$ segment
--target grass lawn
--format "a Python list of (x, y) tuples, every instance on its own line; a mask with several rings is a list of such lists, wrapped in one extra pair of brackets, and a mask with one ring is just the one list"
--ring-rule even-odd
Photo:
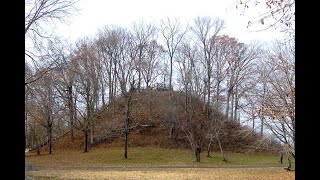
[[(42, 155), (38, 156), (34, 153), (27, 153), (25, 159), (25, 164), (31, 164), (35, 166), (53, 167), (70, 166), (148, 166), (225, 166), (254, 165), (270, 165), (274, 166), (281, 165), (277, 156), (262, 154), (254, 154), (226, 153), (226, 156), (229, 162), (225, 163), (221, 161), (220, 153), (216, 152), (212, 153), (213, 158), (207, 158), (205, 153), (201, 153), (201, 162), (199, 163), (195, 162), (195, 158), (191, 150), (172, 149), (168, 149), (145, 147), (129, 147), (128, 152), (128, 159), (124, 159), (124, 151), (122, 147), (107, 147), (105, 148), (91, 148), (88, 153), (83, 153), (82, 150), (57, 150), (53, 149), (53, 154), (49, 155), (44, 151)], [(283, 166), (287, 166), (287, 159), (284, 159)]]
[[(45, 153), (39, 156), (34, 153), (27, 153), (25, 159), (25, 164), (31, 164), (36, 167), (37, 171), (25, 171), (26, 175), (34, 179), (111, 179), (109, 180), (118, 179), (181, 179), (185, 180), (190, 179), (222, 179), (226, 180), (231, 179), (279, 179), (287, 180), (295, 178), (294, 172), (285, 170), (281, 167), (273, 168), (248, 168), (228, 169), (220, 168), (216, 169), (204, 168), (200, 169), (192, 168), (187, 168), (177, 169), (173, 168), (159, 169), (154, 168), (142, 169), (60, 169), (58, 168), (69, 166), (71, 167), (110, 166), (128, 167), (143, 166), (217, 166), (226, 167), (243, 165), (256, 166), (267, 165), (276, 166), (281, 165), (277, 156), (262, 154), (225, 153), (229, 162), (225, 163), (221, 161), (220, 153), (216, 152), (212, 153), (213, 158), (206, 158), (204, 153), (201, 154), (201, 162), (197, 163), (191, 150), (172, 149), (168, 149), (145, 147), (129, 147), (128, 152), (128, 159), (124, 159), (123, 152), (123, 148), (119, 147), (107, 147), (105, 148), (94, 148), (85, 153), (80, 150), (53, 150), (53, 154), (49, 155)], [(283, 166), (287, 166), (287, 159), (284, 159)]]

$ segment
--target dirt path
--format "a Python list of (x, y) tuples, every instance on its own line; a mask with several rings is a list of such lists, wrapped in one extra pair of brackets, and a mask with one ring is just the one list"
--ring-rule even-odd
[(145, 170), (166, 169), (209, 169), (235, 169), (246, 168), (244, 169), (251, 168), (276, 168), (281, 167), (286, 168), (286, 166), (282, 165), (275, 166), (274, 164), (273, 166), (267, 165), (255, 165), (249, 166), (251, 165), (237, 166), (61, 166), (57, 167), (47, 166), (40, 166), (26, 165), (25, 171), (33, 171), (49, 169), (62, 170)]
[(217, 167), (210, 166), (212, 167), (174, 166), (162, 166), (160, 167), (58, 167), (61, 169), (40, 169), (25, 172), (27, 177), (28, 175), (32, 179), (103, 179), (116, 180), (120, 179), (129, 180), (147, 180), (151, 179), (156, 180), (179, 179), (183, 180), (198, 179), (202, 179), (207, 180), (211, 179), (216, 180), (240, 180), (244, 179), (253, 180), (259, 179), (260, 180), (295, 180), (295, 172), (283, 170), (283, 166), (278, 167), (270, 166), (251, 166)]

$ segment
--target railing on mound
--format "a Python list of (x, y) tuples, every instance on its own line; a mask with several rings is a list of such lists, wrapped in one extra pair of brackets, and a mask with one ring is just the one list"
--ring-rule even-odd
[(156, 90), (161, 91), (170, 91), (171, 90), (172, 92), (173, 88), (173, 87), (164, 83), (156, 83), (154, 87)]

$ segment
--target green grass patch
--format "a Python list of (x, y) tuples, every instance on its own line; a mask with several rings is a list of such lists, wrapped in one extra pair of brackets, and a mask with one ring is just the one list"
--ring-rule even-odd
[[(191, 150), (154, 148), (148, 147), (129, 147), (128, 152), (128, 158), (124, 159), (124, 149), (121, 147), (108, 148), (96, 148), (90, 149), (88, 153), (84, 153), (80, 150), (53, 150), (53, 154), (44, 154), (37, 156), (36, 154), (28, 153), (25, 158), (25, 163), (34, 165), (35, 166), (56, 167), (67, 166), (224, 166), (259, 165), (280, 165), (278, 156), (263, 154), (247, 154), (226, 152), (226, 156), (229, 162), (228, 163), (224, 163), (219, 152), (212, 152), (212, 158), (207, 158), (205, 153), (201, 153), (201, 162), (197, 163), (193, 153)], [(285, 158), (282, 166), (286, 166), (288, 162)], [(292, 158), (294, 166), (294, 159)]]

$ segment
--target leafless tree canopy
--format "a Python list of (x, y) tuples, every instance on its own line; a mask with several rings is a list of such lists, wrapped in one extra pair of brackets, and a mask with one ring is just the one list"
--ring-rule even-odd
[(280, 29), (280, 31), (288, 33), (294, 37), (295, 33), (295, 0), (239, 0), (241, 1), (237, 1), (236, 9), (238, 7), (242, 8), (242, 13), (246, 13), (246, 11), (249, 11), (256, 8), (257, 7), (261, 6), (265, 8), (265, 12), (264, 10), (260, 16), (256, 19), (252, 20), (249, 21), (247, 27), (251, 26), (255, 24), (261, 24), (265, 26), (263, 29), (273, 28)]
[(25, 52), (26, 62), (27, 62), (36, 68), (44, 67), (46, 68), (42, 68), (41, 72), (38, 72), (27, 77), (25, 83), (26, 85), (34, 82), (43, 77), (44, 74), (51, 70), (55, 63), (50, 58), (50, 51), (48, 51), (48, 44), (54, 42), (57, 37), (52, 30), (55, 23), (60, 22), (67, 22), (69, 16), (74, 14), (77, 10), (74, 5), (80, 0), (25, 0), (25, 35), (26, 45)]

